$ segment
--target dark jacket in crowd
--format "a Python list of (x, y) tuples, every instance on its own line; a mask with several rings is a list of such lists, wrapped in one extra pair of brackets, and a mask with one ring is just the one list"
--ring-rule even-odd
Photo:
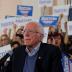
[[(35, 67), (35, 71), (33, 72), (63, 72), (63, 70), (61, 60), (61, 54), (58, 47), (57, 49), (55, 46), (46, 44), (45, 43), (41, 43), (38, 53), (36, 62)], [(25, 59), (27, 54), (25, 50), (26, 46), (21, 46), (15, 49), (10, 62), (7, 68), (7, 71), (5, 72), (23, 72), (24, 65), (25, 63)]]

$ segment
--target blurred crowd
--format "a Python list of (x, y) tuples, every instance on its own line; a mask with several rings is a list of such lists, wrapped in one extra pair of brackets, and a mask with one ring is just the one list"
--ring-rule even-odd
[[(49, 44), (57, 46), (60, 50), (62, 54), (62, 64), (66, 63), (65, 62), (63, 59), (67, 58), (70, 62), (71, 61), (72, 64), (72, 36), (68, 36), (67, 31), (67, 22), (65, 22), (65, 32), (62, 31), (61, 26), (61, 20), (59, 20), (57, 26), (58, 27), (54, 27), (50, 26), (49, 29), (49, 31), (47, 40), (47, 44)], [(6, 33), (0, 36), (0, 47), (3, 46), (10, 44), (12, 45), (10, 46), (14, 49), (22, 45), (24, 45), (24, 35), (23, 37), (24, 31), (23, 32), (24, 26), (21, 27), (17, 29), (16, 25), (14, 25), (13, 29), (14, 27), (14, 32), (12, 37), (10, 40), (10, 31), (9, 34), (6, 34)], [(63, 67), (65, 67), (64, 64)], [(72, 70), (70, 71), (71, 72), (72, 72)], [(66, 72), (66, 71), (65, 70), (65, 72)]]

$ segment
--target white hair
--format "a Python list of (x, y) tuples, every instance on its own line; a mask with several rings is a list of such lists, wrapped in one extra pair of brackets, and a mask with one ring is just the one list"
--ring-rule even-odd
[(35, 22), (30, 22), (26, 24), (25, 23), (24, 29), (25, 27), (26, 26), (30, 23), (35, 23), (37, 25), (36, 28), (33, 28), (37, 30), (37, 31), (40, 35), (40, 41), (42, 41), (44, 36), (44, 29), (42, 25), (38, 22), (37, 22), (33, 21)]
[(36, 22), (38, 24), (39, 28), (39, 32), (44, 35), (44, 29), (42, 25), (40, 23)]
[[(42, 25), (38, 22), (32, 21), (37, 24), (39, 33), (43, 34), (44, 36), (44, 29)], [(24, 27), (24, 29), (26, 25), (27, 26), (30, 22), (26, 24), (25, 23)]]

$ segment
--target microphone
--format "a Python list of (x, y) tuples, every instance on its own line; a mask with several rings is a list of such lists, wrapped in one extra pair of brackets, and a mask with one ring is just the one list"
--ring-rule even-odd
[(3, 55), (5, 56), (1, 58), (0, 61), (0, 66), (4, 64), (4, 63), (7, 59), (9, 57), (13, 54), (13, 51), (9, 51), (9, 52), (5, 54), (7, 55)]

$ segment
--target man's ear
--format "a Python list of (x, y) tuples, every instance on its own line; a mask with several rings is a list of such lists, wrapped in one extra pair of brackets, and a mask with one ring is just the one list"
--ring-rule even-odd
[(40, 34), (40, 39), (42, 42), (44, 35), (43, 34)]

